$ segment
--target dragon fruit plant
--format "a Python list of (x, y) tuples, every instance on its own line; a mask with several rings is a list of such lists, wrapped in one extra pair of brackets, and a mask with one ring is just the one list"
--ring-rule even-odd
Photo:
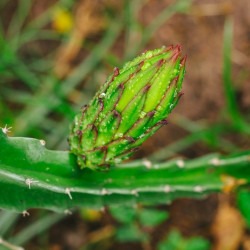
[(72, 152), (77, 156), (78, 164), (83, 168), (87, 167), (96, 170), (104, 171), (108, 170), (112, 164), (118, 163), (132, 155), (146, 139), (152, 135), (160, 128), (167, 123), (166, 119), (177, 103), (183, 93), (180, 92), (185, 71), (185, 66), (186, 56), (181, 57), (182, 46), (178, 45), (175, 47), (171, 46), (145, 52), (131, 61), (125, 64), (121, 69), (115, 68), (113, 74), (109, 76), (106, 82), (97, 93), (89, 105), (85, 105), (82, 109), (80, 113), (76, 115), (72, 126), (69, 140)]
[[(27, 210), (33, 208), (42, 208), (69, 213), (69, 209), (76, 207), (82, 207), (100, 209), (106, 206), (134, 205), (139, 203), (149, 205), (164, 204), (180, 197), (202, 197), (210, 193), (234, 189), (241, 185), (246, 186), (250, 184), (249, 151), (234, 155), (224, 156), (213, 154), (192, 160), (174, 159), (164, 162), (155, 162), (145, 159), (123, 163), (118, 163), (130, 156), (150, 136), (167, 123), (166, 118), (175, 106), (182, 95), (181, 88), (185, 70), (186, 57), (181, 57), (181, 46), (174, 47), (170, 46), (146, 52), (124, 65), (122, 69), (115, 68), (114, 72), (100, 89), (88, 106), (84, 106), (81, 112), (76, 115), (72, 126), (69, 140), (72, 152), (49, 150), (45, 148), (45, 141), (31, 138), (13, 137), (8, 136), (9, 129), (5, 127), (0, 130), (0, 209), (13, 210), (27, 214)], [(109, 170), (112, 165), (118, 166), (105, 173), (100, 172)]]

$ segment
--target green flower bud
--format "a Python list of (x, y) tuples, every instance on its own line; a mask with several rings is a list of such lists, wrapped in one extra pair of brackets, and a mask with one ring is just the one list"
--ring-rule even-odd
[(180, 91), (185, 71), (185, 66), (186, 56), (181, 59), (181, 46), (170, 46), (146, 52), (125, 64), (121, 70), (115, 68), (113, 73), (92, 100), (89, 105), (85, 105), (80, 113), (75, 117), (69, 140), (72, 152), (77, 155), (78, 162), (82, 169), (86, 167), (97, 170), (108, 170), (111, 164), (120, 162), (122, 160), (126, 159), (136, 151), (141, 144), (161, 127), (167, 123), (166, 118), (175, 106), (182, 95)]

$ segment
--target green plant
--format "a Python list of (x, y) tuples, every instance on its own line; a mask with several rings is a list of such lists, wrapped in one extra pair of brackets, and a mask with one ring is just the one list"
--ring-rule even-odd
[(201, 237), (194, 237), (187, 239), (183, 238), (178, 230), (174, 230), (170, 232), (168, 236), (165, 240), (158, 244), (158, 250), (209, 250), (210, 248), (210, 243), (206, 240)]
[(249, 214), (250, 208), (250, 191), (246, 189), (247, 190), (242, 190), (238, 193), (237, 198), (238, 202), (238, 206), (246, 222), (247, 227), (250, 228), (250, 212)]
[(117, 228), (115, 236), (118, 241), (125, 242), (123, 241), (130, 242), (145, 242), (149, 241), (150, 236), (148, 232), (143, 228), (151, 228), (157, 226), (168, 218), (168, 213), (165, 211), (161, 211), (156, 209), (148, 208), (143, 207), (137, 208), (130, 206), (114, 206), (116, 207), (111, 206), (110, 211), (112, 215), (120, 224)]
[(176, 159), (160, 163), (156, 163), (146, 160), (140, 160), (122, 164), (107, 173), (95, 172), (88, 169), (80, 170), (76, 163), (75, 155), (67, 151), (57, 151), (47, 150), (44, 145), (44, 141), (28, 138), (9, 137), (0, 130), (0, 208), (22, 212), (31, 208), (44, 208), (56, 211), (64, 211), (74, 207), (86, 207), (99, 209), (106, 205), (133, 204), (140, 203), (154, 205), (152, 204), (166, 203), (179, 197), (202, 197), (208, 193), (222, 191), (224, 184), (220, 177), (220, 175), (225, 173), (238, 179), (243, 178), (246, 185), (250, 183), (249, 152), (224, 157), (214, 154), (191, 160), (185, 161), (181, 159)]

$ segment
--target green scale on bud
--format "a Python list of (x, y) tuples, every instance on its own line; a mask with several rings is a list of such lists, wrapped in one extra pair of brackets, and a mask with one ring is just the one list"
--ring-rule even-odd
[(115, 68), (113, 73), (92, 100), (89, 105), (85, 105), (80, 113), (76, 115), (73, 123), (69, 140), (72, 152), (77, 155), (78, 163), (82, 168), (87, 167), (96, 170), (105, 171), (109, 169), (112, 164), (117, 163), (131, 156), (145, 140), (156, 132), (161, 127), (167, 123), (166, 118), (175, 106), (182, 95), (180, 91), (185, 71), (185, 66), (186, 56), (181, 59), (181, 46), (177, 45), (176, 47), (170, 46), (146, 52), (124, 65), (122, 69)]

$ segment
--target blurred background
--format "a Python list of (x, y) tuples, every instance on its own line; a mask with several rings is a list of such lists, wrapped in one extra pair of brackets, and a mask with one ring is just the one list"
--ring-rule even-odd
[[(121, 67), (124, 63), (147, 49), (152, 49), (171, 44), (183, 44), (183, 53), (188, 55), (183, 90), (185, 94), (169, 118), (169, 125), (164, 127), (144, 144), (134, 158), (147, 158), (160, 161), (179, 156), (190, 159), (212, 152), (230, 154), (249, 149), (250, 143), (250, 59), (250, 0), (77, 0), (44, 1), (26, 0), (0, 0), (0, 127), (12, 127), (10, 136), (34, 137), (45, 140), (48, 149), (69, 150), (67, 139), (70, 124), (75, 114), (91, 99), (98, 88), (112, 72), (115, 66)], [(72, 211), (72, 215), (60, 215), (44, 211), (36, 210), (29, 211), (32, 216), (26, 217), (4, 211), (0, 211), (0, 235), (18, 245), (23, 245), (28, 249), (161, 249), (193, 250), (206, 249), (250, 249), (250, 218), (244, 211), (250, 211), (250, 200), (247, 204), (243, 195), (235, 195), (231, 192), (235, 185), (234, 181), (225, 178), (225, 194), (211, 195), (203, 200), (181, 199), (175, 201), (171, 204), (149, 209), (139, 206), (133, 209), (106, 209), (102, 212), (91, 210)]]

